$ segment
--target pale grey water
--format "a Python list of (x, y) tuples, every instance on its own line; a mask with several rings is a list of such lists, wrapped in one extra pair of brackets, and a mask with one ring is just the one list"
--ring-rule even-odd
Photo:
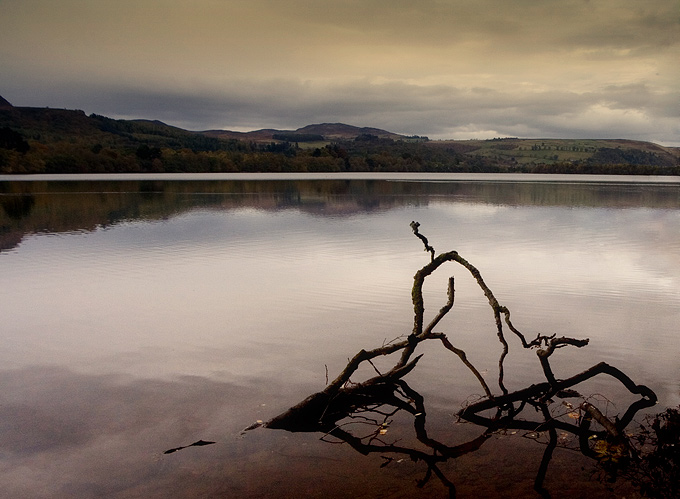
[[(530, 338), (540, 332), (591, 338), (588, 348), (559, 350), (553, 365), (565, 377), (605, 360), (657, 392), (662, 407), (680, 405), (680, 186), (675, 183), (617, 181), (555, 176), (559, 182), (518, 182), (508, 177), (421, 182), (397, 176), (389, 180), (207, 180), (199, 175), (186, 182), (145, 179), (10, 182), (0, 183), (3, 206), (0, 263), (0, 341), (0, 477), (9, 497), (112, 496), (116, 497), (217, 496), (367, 496), (409, 496), (418, 471), (395, 472), (349, 450), (319, 442), (314, 435), (292, 435), (264, 429), (240, 437), (239, 430), (257, 419), (268, 419), (325, 385), (326, 369), (333, 378), (355, 352), (409, 333), (413, 322), (410, 292), (414, 272), (429, 261), (408, 223), (416, 219), (437, 251), (457, 250), (479, 269), (499, 300), (512, 310), (514, 323)], [(483, 370), (493, 373), (500, 352), (487, 303), (461, 268), (449, 266), (426, 286), (426, 310), (435, 311), (444, 303), (446, 277), (456, 274), (456, 306), (440, 327)], [(449, 353), (428, 347), (424, 359), (409, 378), (441, 418), (433, 424), (450, 432), (454, 414), (468, 397), (481, 393), (474, 380)], [(521, 351), (513, 342), (506, 366), (508, 387), (517, 388), (542, 380), (534, 352)], [(201, 439), (218, 441), (213, 445), (162, 457), (161, 451)], [(596, 380), (591, 389), (615, 399), (621, 392), (614, 382)], [(483, 492), (489, 481), (477, 482), (462, 472), (472, 495)], [(433, 483), (425, 493), (442, 493)]]

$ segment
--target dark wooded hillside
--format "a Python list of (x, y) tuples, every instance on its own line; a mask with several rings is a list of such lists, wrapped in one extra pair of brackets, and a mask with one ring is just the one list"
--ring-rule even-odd
[(77, 110), (16, 107), (0, 97), (0, 174), (58, 173), (211, 172), (509, 172), (644, 174), (678, 175), (680, 149), (663, 147), (652, 143), (623, 140), (500, 139), (457, 141), (430, 141), (426, 137), (401, 135), (375, 128), (363, 128), (337, 123), (311, 125), (295, 130), (261, 130), (253, 132), (206, 131), (202, 132), (189, 131), (152, 120), (118, 120)]

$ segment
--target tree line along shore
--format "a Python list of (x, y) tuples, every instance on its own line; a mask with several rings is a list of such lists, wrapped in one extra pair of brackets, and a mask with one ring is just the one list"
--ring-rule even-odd
[(653, 143), (627, 140), (497, 138), (488, 140), (434, 141), (426, 137), (401, 135), (378, 129), (360, 128), (342, 124), (311, 125), (295, 131), (267, 130), (245, 133), (222, 131), (195, 132), (148, 120), (117, 120), (94, 114), (88, 116), (83, 111), (45, 108), (14, 107), (3, 99), (0, 108), (0, 174), (77, 173), (316, 172), (484, 172), (673, 175), (680, 175), (680, 148), (663, 147)]

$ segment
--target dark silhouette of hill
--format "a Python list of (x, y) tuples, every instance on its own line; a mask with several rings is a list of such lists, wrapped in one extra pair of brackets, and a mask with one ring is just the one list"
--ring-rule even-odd
[(8, 101), (1, 96), (0, 97), (0, 108), (9, 108), (14, 107)]
[(211, 130), (200, 132), (206, 135), (219, 138), (228, 138), (242, 140), (252, 140), (256, 142), (278, 140), (287, 139), (291, 141), (304, 142), (340, 140), (353, 140), (359, 136), (366, 135), (397, 140), (406, 138), (405, 136), (377, 128), (365, 127), (358, 127), (341, 123), (323, 123), (310, 125), (294, 130), (265, 129), (248, 132), (236, 132), (225, 130)]
[(220, 172), (338, 172), (342, 171), (475, 172), (605, 173), (618, 174), (678, 174), (680, 150), (646, 142), (626, 140), (560, 139), (529, 139), (507, 138), (487, 140), (429, 141), (427, 137), (407, 136), (372, 127), (358, 127), (341, 123), (312, 124), (295, 130), (264, 129), (250, 132), (237, 132), (225, 130), (189, 131), (155, 120), (119, 120), (75, 110), (13, 106), (0, 96), (0, 173)]

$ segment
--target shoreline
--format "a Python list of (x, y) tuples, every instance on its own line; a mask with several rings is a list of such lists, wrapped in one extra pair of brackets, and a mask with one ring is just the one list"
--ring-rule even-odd
[(418, 182), (495, 182), (514, 183), (518, 182), (561, 183), (660, 184), (680, 185), (680, 176), (644, 175), (548, 174), (536, 173), (404, 173), (396, 172), (374, 173), (369, 172), (315, 173), (245, 173), (161, 173), (79, 174), (38, 174), (0, 175), (0, 182), (31, 182), (42, 181), (61, 182), (84, 181), (132, 181), (136, 180), (151, 181), (261, 181), (354, 180), (376, 180)]

